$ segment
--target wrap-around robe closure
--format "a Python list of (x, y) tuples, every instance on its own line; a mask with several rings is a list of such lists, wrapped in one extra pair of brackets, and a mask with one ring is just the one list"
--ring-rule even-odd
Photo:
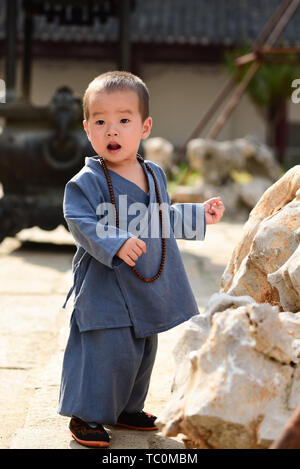
[[(72, 263), (74, 282), (67, 299), (74, 288), (74, 313), (80, 331), (109, 328), (133, 326), (136, 338), (140, 338), (167, 330), (187, 320), (194, 315), (200, 313), (189, 283), (174, 233), (178, 232), (183, 234), (176, 236), (185, 239), (205, 239), (205, 217), (203, 204), (171, 204), (166, 185), (166, 177), (161, 167), (151, 161), (147, 161), (153, 170), (158, 184), (162, 202), (169, 210), (164, 212), (164, 221), (169, 222), (166, 238), (166, 260), (161, 276), (153, 282), (147, 283), (140, 280), (126, 263), (115, 255), (125, 241), (132, 236), (139, 236), (146, 244), (146, 252), (139, 257), (134, 267), (145, 277), (152, 277), (158, 270), (161, 258), (161, 227), (158, 222), (157, 203), (153, 178), (142, 163), (148, 181), (149, 195), (136, 184), (113, 171), (109, 170), (113, 187), (120, 225), (118, 230), (110, 217), (107, 226), (109, 236), (103, 236), (104, 205), (111, 202), (106, 178), (98, 156), (85, 158), (85, 166), (66, 185), (64, 200), (64, 215), (77, 246), (77, 250)], [(191, 209), (183, 220), (182, 211), (178, 210), (184, 205), (189, 205)], [(187, 230), (178, 230), (178, 225), (184, 225)], [(194, 237), (187, 236), (189, 229)], [(196, 225), (195, 219), (202, 221)], [(197, 234), (192, 230), (197, 226)]]

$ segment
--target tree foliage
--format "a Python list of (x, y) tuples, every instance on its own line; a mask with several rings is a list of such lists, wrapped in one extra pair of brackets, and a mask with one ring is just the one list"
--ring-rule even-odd
[[(300, 74), (300, 63), (296, 64), (286, 63), (273, 63), (267, 62), (262, 64), (250, 82), (246, 91), (252, 101), (262, 110), (270, 107), (280, 101), (288, 99), (293, 91), (291, 86), (292, 82), (295, 78), (299, 78)], [(238, 82), (240, 82), (250, 68), (252, 63), (247, 64), (242, 67), (238, 67), (235, 63), (235, 59), (247, 53), (251, 52), (251, 48), (245, 45), (240, 48), (230, 51), (225, 52), (224, 57), (224, 67), (227, 73), (231, 75), (238, 73)], [(294, 54), (276, 54), (276, 60), (280, 59), (295, 60), (300, 58)]]

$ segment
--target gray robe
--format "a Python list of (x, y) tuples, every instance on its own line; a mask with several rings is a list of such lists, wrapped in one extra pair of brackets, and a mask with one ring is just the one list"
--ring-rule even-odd
[[(203, 204), (170, 204), (170, 198), (167, 192), (166, 177), (162, 169), (155, 163), (147, 161), (153, 170), (156, 177), (162, 202), (169, 210), (164, 211), (165, 224), (170, 229), (166, 236), (166, 262), (161, 276), (152, 283), (146, 283), (137, 278), (128, 265), (115, 255), (124, 242), (139, 231), (139, 236), (146, 243), (147, 252), (139, 257), (135, 266), (138, 271), (146, 277), (153, 277), (159, 269), (161, 258), (161, 234), (158, 223), (152, 223), (152, 218), (158, 221), (155, 209), (157, 203), (153, 178), (142, 162), (142, 166), (147, 177), (150, 192), (148, 196), (138, 185), (109, 169), (118, 211), (120, 215), (120, 229), (115, 228), (114, 221), (107, 219), (106, 227), (109, 236), (103, 237), (104, 217), (103, 204), (110, 202), (109, 192), (103, 169), (97, 156), (86, 158), (86, 163), (82, 170), (71, 179), (66, 186), (64, 200), (64, 216), (77, 245), (77, 249), (72, 265), (74, 284), (68, 295), (74, 290), (74, 312), (80, 331), (129, 326), (133, 326), (136, 337), (141, 338), (167, 330), (187, 320), (199, 312), (198, 307), (189, 283), (175, 237), (187, 239), (204, 239), (206, 226)], [(132, 210), (132, 204), (140, 203), (148, 210), (139, 218), (140, 224), (134, 223), (138, 217), (136, 213), (127, 213), (121, 205), (125, 202)], [(135, 233), (130, 232), (130, 227), (135, 228)]]
[[(114, 425), (121, 411), (133, 412), (142, 410), (147, 393), (157, 348), (157, 333), (173, 327), (198, 313), (198, 308), (187, 278), (175, 237), (190, 239), (203, 239), (205, 234), (205, 220), (203, 204), (175, 204), (171, 206), (166, 186), (166, 178), (161, 168), (153, 162), (148, 162), (155, 173), (162, 201), (168, 209), (164, 213), (165, 227), (169, 224), (169, 235), (166, 239), (166, 262), (161, 276), (152, 283), (145, 283), (135, 276), (130, 267), (115, 255), (124, 241), (134, 235), (144, 240), (148, 250), (136, 262), (136, 269), (148, 278), (157, 273), (161, 258), (161, 228), (159, 223), (152, 223), (154, 219), (158, 220), (155, 210), (156, 195), (153, 179), (144, 166), (150, 191), (148, 195), (137, 185), (109, 169), (120, 219), (120, 228), (116, 229), (113, 216), (110, 220), (104, 215), (103, 204), (110, 201), (106, 179), (97, 157), (86, 158), (86, 165), (66, 186), (64, 201), (64, 214), (70, 230), (77, 244), (77, 250), (73, 260), (74, 284), (67, 297), (75, 290), (74, 304), (69, 338), (64, 356), (58, 411), (61, 415), (70, 416), (75, 415), (83, 420)], [(137, 202), (143, 216), (136, 216)], [(189, 208), (186, 212), (181, 211), (182, 206)], [(108, 236), (104, 236), (104, 226), (107, 231)], [(126, 210), (122, 210), (122, 203)]]

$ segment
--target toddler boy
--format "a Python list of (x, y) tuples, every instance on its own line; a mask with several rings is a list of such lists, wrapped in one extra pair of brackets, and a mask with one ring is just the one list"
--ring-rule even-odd
[[(224, 206), (218, 196), (202, 204), (170, 204), (165, 174), (158, 164), (142, 159), (137, 153), (141, 140), (150, 136), (152, 121), (149, 112), (149, 95), (147, 87), (141, 79), (127, 72), (114, 71), (97, 76), (89, 85), (83, 99), (84, 129), (97, 155), (85, 159), (85, 165), (66, 185), (64, 200), (64, 215), (77, 246), (72, 266), (74, 282), (66, 301), (74, 289), (74, 307), (70, 324), (70, 333), (64, 356), (58, 413), (71, 417), (69, 428), (76, 441), (85, 446), (109, 447), (109, 436), (102, 424), (117, 425), (132, 429), (155, 430), (155, 416), (143, 411), (157, 348), (157, 334), (173, 327), (199, 313), (183, 264), (175, 238), (205, 239), (206, 224), (217, 223), (223, 216)], [(157, 213), (159, 206), (165, 210)]]

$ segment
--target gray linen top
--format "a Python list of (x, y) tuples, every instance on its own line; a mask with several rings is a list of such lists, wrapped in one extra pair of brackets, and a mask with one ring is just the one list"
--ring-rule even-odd
[(141, 164), (148, 180), (149, 194), (143, 191), (138, 185), (109, 169), (120, 223), (119, 229), (115, 227), (114, 217), (109, 216), (110, 195), (104, 172), (97, 155), (85, 158), (85, 165), (66, 185), (63, 204), (64, 216), (76, 243), (77, 249), (72, 264), (74, 282), (63, 308), (74, 289), (74, 312), (80, 331), (133, 326), (136, 338), (140, 338), (167, 330), (187, 320), (194, 315), (199, 313), (197, 304), (190, 286), (175, 238), (204, 240), (206, 228), (204, 208), (203, 204), (170, 204), (165, 174), (161, 167), (153, 162), (146, 160), (153, 170), (157, 181), (164, 211), (164, 220), (166, 243), (166, 260), (161, 276), (153, 282), (145, 283), (134, 274), (129, 266), (115, 255), (123, 243), (132, 236), (137, 236), (146, 243), (147, 252), (138, 258), (135, 267), (144, 277), (152, 277), (158, 272), (161, 259), (161, 240), (162, 232), (158, 219), (157, 202), (153, 178), (142, 162)]

